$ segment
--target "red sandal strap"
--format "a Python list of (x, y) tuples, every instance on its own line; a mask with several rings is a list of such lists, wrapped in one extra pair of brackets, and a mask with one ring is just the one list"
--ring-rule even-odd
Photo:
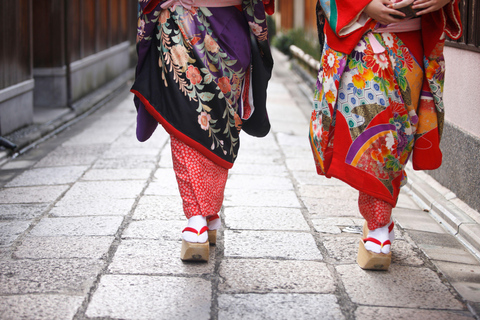
[(363, 240), (364, 244), (365, 243), (369, 241), (370, 242), (372, 242), (380, 246), (381, 247), (388, 245), (392, 245), (391, 244), (390, 240), (386, 240), (383, 244), (377, 239), (375, 238), (369, 237), (364, 239)]
[(365, 243), (369, 241), (381, 246), (382, 244), (379, 240), (371, 237), (366, 237), (368, 238), (363, 239), (364, 244)]
[(186, 232), (191, 232), (195, 234), (200, 235), (209, 230), (207, 226), (204, 226), (200, 231), (199, 233), (196, 229), (195, 229), (191, 227), (186, 227), (182, 232), (182, 233), (188, 231)]
[(388, 229), (389, 233), (393, 230), (394, 226), (394, 223), (393, 220)]

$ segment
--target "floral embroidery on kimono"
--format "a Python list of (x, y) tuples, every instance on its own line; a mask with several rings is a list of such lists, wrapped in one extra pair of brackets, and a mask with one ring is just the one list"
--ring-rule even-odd
[[(244, 89), (249, 87), (251, 79), (251, 32), (259, 42), (268, 42), (268, 34), (264, 7), (262, 1), (254, 0), (245, 0), (242, 5), (242, 11), (235, 7), (193, 7), (189, 9), (179, 5), (163, 9), (158, 5), (151, 11), (147, 13), (140, 10), (138, 23), (137, 48), (139, 55), (136, 80), (132, 90), (147, 110), (169, 133), (203, 153), (212, 160), (223, 167), (230, 168), (238, 154), (239, 144), (239, 133), (242, 123), (243, 108), (248, 104), (243, 99)], [(144, 10), (153, 1), (141, 1), (140, 4)]]
[[(373, 24), (353, 13), (349, 16), (346, 7), (351, 1), (321, 1), (330, 24), (326, 28), (327, 35), (318, 76), (310, 125), (310, 140), (318, 174), (341, 179), (355, 188), (395, 206), (401, 185), (406, 183), (405, 166), (413, 152), (413, 163), (415, 169), (433, 169), (441, 164), (441, 153), (439, 147), (444, 110), (442, 98), (444, 71), (443, 50), (444, 38), (438, 39), (433, 50), (419, 62), (410, 50), (395, 33), (371, 33)], [(335, 36), (350, 32), (356, 45), (344, 52), (339, 51), (343, 38)], [(384, 52), (373, 52), (372, 39), (384, 48)], [(357, 17), (357, 25), (349, 23), (345, 16)], [(345, 39), (345, 45), (351, 45), (352, 41)], [(334, 4), (343, 5), (342, 11)], [(330, 43), (338, 48), (331, 48)]]

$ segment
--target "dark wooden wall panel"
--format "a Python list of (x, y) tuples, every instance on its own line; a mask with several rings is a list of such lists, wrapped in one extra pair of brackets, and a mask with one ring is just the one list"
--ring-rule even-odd
[(129, 14), (131, 9), (130, 10), (131, 7), (128, 0), (120, 0), (119, 13), (120, 24), (119, 28), (120, 28), (119, 32), (120, 36), (120, 42), (126, 41), (129, 40), (129, 34), (128, 30), (137, 24), (135, 23), (131, 24), (132, 20), (130, 18), (131, 14)]
[(109, 12), (110, 18), (110, 28), (111, 44), (114, 45), (119, 44), (121, 41), (120, 17), (120, 12), (119, 8), (121, 0), (111, 0), (110, 3), (110, 8), (111, 8)]
[(96, 13), (98, 12), (99, 6), (97, 7), (98, 1), (94, 0), (82, 0), (83, 9), (82, 24), (82, 29), (83, 33), (81, 46), (82, 48), (82, 53), (81, 58), (88, 56), (97, 52), (96, 37), (97, 39), (97, 17)]
[(111, 42), (109, 29), (110, 19), (109, 0), (98, 0), (99, 4), (99, 16), (97, 17), (97, 21), (99, 25), (97, 40), (97, 51), (101, 51), (109, 47)]
[(33, 23), (34, 27), (33, 32), (34, 64), (35, 68), (60, 67), (65, 65), (65, 61), (64, 42), (65, 38), (64, 29), (64, 15), (65, 9), (63, 0), (35, 0), (33, 3)]
[(463, 34), (461, 38), (457, 40), (451, 40), (446, 43), (450, 46), (457, 47), (463, 49), (480, 52), (480, 0), (462, 0), (459, 2), (459, 6), (463, 28)]
[(137, 0), (0, 0), (0, 89), (5, 88), (32, 78), (33, 68), (58, 68), (79, 60), (128, 40), (135, 44), (137, 13)]
[(31, 41), (32, 11), (31, 0), (0, 0), (0, 84), (0, 89), (25, 81), (32, 78), (32, 60), (31, 49), (32, 45)]

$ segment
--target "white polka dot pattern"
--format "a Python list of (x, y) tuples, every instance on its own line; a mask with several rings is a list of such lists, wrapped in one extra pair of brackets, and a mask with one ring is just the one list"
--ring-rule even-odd
[(360, 212), (367, 222), (369, 230), (373, 230), (387, 225), (390, 221), (392, 210), (392, 206), (388, 203), (384, 201), (369, 195), (363, 192), (360, 192), (358, 202)]
[(228, 175), (228, 170), (218, 165), (193, 148), (187, 145), (175, 137), (171, 136), (171, 145), (173, 165), (183, 204), (184, 212), (188, 220), (191, 216), (201, 215), (207, 217), (215, 214), (219, 212), (223, 203), (224, 191)]

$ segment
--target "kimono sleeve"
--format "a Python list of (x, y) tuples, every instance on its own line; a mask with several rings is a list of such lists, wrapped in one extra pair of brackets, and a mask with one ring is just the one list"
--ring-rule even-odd
[(357, 44), (359, 40), (364, 33), (374, 21), (366, 15), (363, 11), (365, 7), (371, 0), (319, 0), (325, 16), (326, 21), (324, 31), (329, 48), (330, 47), (336, 51), (349, 54)]
[(361, 29), (367, 24), (369, 17), (363, 13), (363, 9), (372, 0), (319, 0), (324, 12), (329, 25), (334, 34), (340, 37), (345, 37), (359, 29)]

